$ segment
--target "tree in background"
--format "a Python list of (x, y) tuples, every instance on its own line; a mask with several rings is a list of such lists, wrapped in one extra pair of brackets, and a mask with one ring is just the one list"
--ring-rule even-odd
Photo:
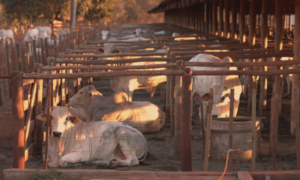
[[(147, 11), (158, 5), (162, 0), (91, 0), (77, 0), (76, 18), (83, 17), (86, 21), (97, 22), (102, 21), (106, 21), (112, 23), (144, 23), (163, 22), (163, 18), (162, 13), (159, 14), (149, 15)], [(54, 20), (64, 21), (64, 17), (68, 17), (70, 15), (71, 5), (71, 0), (1, 0), (3, 7), (4, 16), (8, 24), (14, 26), (18, 26), (22, 25), (24, 26), (29, 25), (37, 19), (42, 16), (49, 21), (52, 26)]]
[(92, 22), (106, 21), (110, 19), (111, 19), (112, 16), (114, 11), (113, 6), (114, 8), (114, 0), (81, 0), (77, 5), (79, 10), (81, 10), (80, 15), (84, 17), (85, 20)]

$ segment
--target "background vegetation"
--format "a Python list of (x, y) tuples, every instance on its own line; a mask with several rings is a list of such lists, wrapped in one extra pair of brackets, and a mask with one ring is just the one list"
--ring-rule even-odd
[[(147, 11), (159, 4), (163, 0), (77, 0), (77, 12), (76, 10), (77, 19), (83, 19), (84, 21), (97, 22), (106, 21), (110, 23), (144, 23), (163, 22), (163, 14), (148, 15)], [(0, 20), (2, 28), (5, 26), (9, 28), (8, 26), (18, 26), (22, 25), (24, 26), (29, 25), (37, 19), (42, 18), (47, 19), (51, 24), (54, 20), (69, 21), (71, 0), (2, 0), (0, 6)]]

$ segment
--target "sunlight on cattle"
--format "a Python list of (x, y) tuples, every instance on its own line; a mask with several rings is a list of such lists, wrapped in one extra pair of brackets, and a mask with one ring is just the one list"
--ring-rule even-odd
[(145, 50), (149, 51), (150, 50), (156, 50), (153, 48), (145, 48)]

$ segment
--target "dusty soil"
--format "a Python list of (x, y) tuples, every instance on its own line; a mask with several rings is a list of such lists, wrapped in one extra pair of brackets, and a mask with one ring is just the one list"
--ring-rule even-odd
[[(170, 132), (169, 123), (166, 124), (159, 132), (150, 134), (145, 134), (148, 144), (148, 157), (141, 165), (133, 167), (118, 167), (117, 170), (147, 170), (170, 171), (180, 171), (180, 162), (177, 157), (174, 157), (174, 138), (170, 137)], [(296, 149), (294, 136), (289, 135), (289, 118), (290, 100), (285, 100), (282, 117), (279, 122), (279, 133), (277, 159), (277, 170), (290, 170), (297, 169), (295, 149)], [(0, 177), (2, 177), (2, 169), (11, 168), (12, 160), (12, 130), (13, 126), (12, 122), (11, 101), (8, 97), (7, 91), (5, 91), (5, 96), (3, 100), (4, 104), (0, 109)], [(259, 170), (272, 170), (272, 157), (268, 155), (269, 145), (269, 127), (270, 113), (267, 109), (261, 116), (267, 117), (263, 121), (264, 125), (264, 129), (262, 130), (260, 150), (260, 154), (257, 160), (256, 169)], [(192, 139), (192, 151), (193, 171), (199, 171), (203, 170), (203, 156), (202, 139)], [(162, 108), (162, 104), (160, 100), (160, 90), (157, 91), (154, 98), (150, 99), (149, 93), (144, 90), (139, 90), (134, 92), (133, 100), (147, 100), (158, 105)], [(105, 96), (110, 96), (113, 92), (109, 87), (109, 82), (106, 78), (101, 80), (94, 80), (94, 84), (99, 91)], [(37, 157), (31, 157), (26, 163), (26, 168), (38, 169), (43, 167), (43, 164), (41, 156)], [(216, 161), (210, 160), (209, 165), (209, 171), (223, 171), (225, 163), (225, 161)], [(246, 112), (246, 103), (241, 102), (238, 115), (249, 116), (251, 112)], [(239, 170), (251, 170), (251, 162), (239, 162)], [(74, 169), (78, 168), (83, 169), (98, 169), (102, 168), (95, 165), (84, 164), (82, 166), (71, 168)], [(193, 126), (193, 134), (196, 135), (201, 131), (199, 127)], [(2, 89), (2, 97), (4, 91)]]

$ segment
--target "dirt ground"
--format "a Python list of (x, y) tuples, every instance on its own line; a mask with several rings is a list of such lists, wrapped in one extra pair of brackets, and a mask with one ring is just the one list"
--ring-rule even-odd
[[(146, 170), (169, 171), (176, 171), (180, 170), (180, 162), (177, 157), (174, 157), (174, 138), (170, 137), (170, 132), (169, 123), (167, 122), (163, 128), (158, 133), (145, 134), (148, 144), (148, 157), (141, 165), (133, 167), (118, 167), (117, 170)], [(295, 138), (294, 136), (289, 135), (289, 118), (290, 100), (284, 100), (283, 113), (279, 123), (279, 132), (277, 158), (277, 170), (289, 170), (296, 169)], [(3, 100), (4, 104), (0, 109), (0, 177), (2, 177), (2, 169), (11, 168), (12, 160), (12, 130), (13, 126), (11, 108), (11, 101), (6, 91), (6, 95)], [(266, 119), (262, 121), (265, 124), (261, 134), (260, 154), (257, 160), (256, 169), (259, 170), (272, 170), (272, 158), (269, 154), (269, 127), (270, 113), (267, 109), (261, 116), (266, 117)], [(192, 153), (193, 171), (199, 171), (203, 170), (203, 156), (202, 139), (192, 139)], [(162, 104), (160, 99), (160, 89), (156, 92), (154, 97), (151, 100), (149, 93), (144, 90), (139, 90), (134, 92), (133, 100), (149, 100), (162, 108)], [(102, 80), (94, 80), (94, 84), (99, 91), (105, 96), (110, 96), (113, 92), (108, 86), (109, 82), (107, 78)], [(26, 163), (26, 168), (38, 169), (43, 167), (42, 157), (31, 157)], [(209, 171), (223, 171), (225, 162), (209, 160)], [(238, 115), (245, 116), (250, 116), (250, 112), (246, 112), (246, 102), (241, 102)], [(239, 162), (239, 170), (251, 171), (251, 162)], [(71, 168), (90, 169), (99, 169), (102, 167), (97, 167), (96, 165), (84, 164), (81, 166)], [(200, 131), (199, 127), (193, 126), (193, 134), (198, 135)]]

